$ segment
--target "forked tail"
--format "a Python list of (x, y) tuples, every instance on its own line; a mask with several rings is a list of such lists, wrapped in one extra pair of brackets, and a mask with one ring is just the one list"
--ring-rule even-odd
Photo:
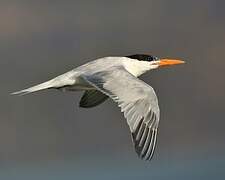
[(13, 95), (22, 95), (20, 96), (27, 94), (42, 90), (49, 89), (49, 88), (53, 88), (53, 84), (51, 79), (50, 81), (45, 82), (35, 86), (19, 91), (11, 93)]
[(23, 90), (11, 93), (13, 95), (23, 95), (35, 92), (42, 90), (53, 88), (60, 88), (65, 86), (69, 86), (74, 84), (76, 80), (73, 78), (74, 74), (74, 72), (69, 72), (64, 74), (63, 74), (43, 83), (37, 85)]

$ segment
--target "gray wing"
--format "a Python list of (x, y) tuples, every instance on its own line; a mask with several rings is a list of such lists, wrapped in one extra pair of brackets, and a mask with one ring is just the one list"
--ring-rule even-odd
[(97, 90), (86, 90), (83, 95), (80, 101), (80, 107), (87, 108), (95, 107), (96, 106), (102, 103), (109, 98), (108, 97), (108, 96)]
[(130, 129), (136, 152), (138, 153), (139, 157), (146, 160), (150, 160), (152, 157), (154, 152), (156, 141), (158, 122), (159, 124), (159, 110), (157, 97), (152, 87), (137, 78), (131, 74), (121, 67), (112, 68), (106, 71), (101, 72), (88, 76), (83, 76), (84, 80), (85, 80), (97, 89), (111, 98), (116, 102), (117, 102), (126, 119)]

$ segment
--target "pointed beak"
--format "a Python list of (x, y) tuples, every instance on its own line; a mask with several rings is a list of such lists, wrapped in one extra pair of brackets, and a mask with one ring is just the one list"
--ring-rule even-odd
[(161, 66), (165, 66), (174, 65), (181, 64), (185, 63), (185, 61), (172, 59), (160, 59), (157, 64), (161, 67)]

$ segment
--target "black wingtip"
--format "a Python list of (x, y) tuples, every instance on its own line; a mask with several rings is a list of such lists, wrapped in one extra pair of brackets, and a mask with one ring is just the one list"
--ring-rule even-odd
[(132, 139), (134, 144), (135, 150), (138, 155), (138, 157), (144, 160), (148, 161), (152, 160), (154, 154), (156, 142), (157, 133), (157, 129), (147, 127), (145, 123), (143, 122), (143, 118), (139, 123), (136, 129), (132, 134)]

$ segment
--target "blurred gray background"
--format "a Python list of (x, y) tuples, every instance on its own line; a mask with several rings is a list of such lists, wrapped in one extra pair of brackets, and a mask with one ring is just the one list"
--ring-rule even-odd
[[(94, 0), (90, 1), (78, 0), (51, 1), (21, 0), (0, 0), (0, 100), (0, 179), (55, 179), (137, 179), (151, 178), (156, 180), (167, 179), (225, 179), (225, 133), (224, 129), (225, 85), (225, 21), (225, 1), (215, 0), (154, 0), (124, 1), (116, 0), (112, 1)], [(142, 79), (153, 86), (158, 96), (161, 110), (161, 117), (157, 147), (155, 155), (151, 162), (145, 162), (138, 159), (134, 151), (128, 128), (125, 120), (118, 107), (110, 100), (102, 105), (92, 109), (79, 109), (78, 104), (81, 93), (64, 93), (51, 90), (21, 97), (10, 96), (9, 93), (40, 83), (63, 73), (89, 61), (104, 56), (124, 56), (136, 53), (145, 53), (163, 57), (180, 58), (186, 61), (185, 65), (159, 69), (144, 75)]]

